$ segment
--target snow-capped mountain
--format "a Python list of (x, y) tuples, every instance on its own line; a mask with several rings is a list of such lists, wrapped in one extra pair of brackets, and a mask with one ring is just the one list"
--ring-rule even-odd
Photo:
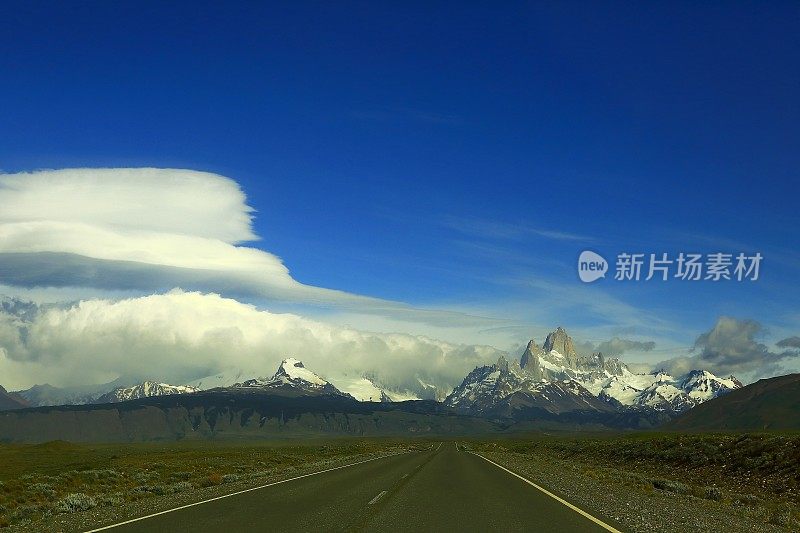
[(549, 381), (553, 380), (576, 379), (583, 382), (615, 375), (620, 375), (627, 370), (627, 366), (617, 358), (606, 359), (602, 353), (598, 352), (588, 356), (582, 356), (577, 354), (572, 340), (563, 328), (559, 327), (548, 335), (542, 348), (538, 347), (534, 340), (530, 340), (521, 358), (520, 365), (530, 375), (535, 379)]
[[(414, 392), (397, 390), (379, 384), (374, 376), (366, 373), (362, 375), (353, 375), (343, 374), (329, 380), (325, 380), (341, 392), (349, 395), (360, 401), (370, 402), (403, 401), (421, 399)], [(214, 375), (208, 376), (191, 381), (187, 385), (203, 390), (208, 390), (216, 388), (242, 388), (247, 383), (247, 388), (268, 387), (274, 376), (257, 378), (252, 377), (260, 374), (258, 370), (247, 370), (237, 367), (230, 367)]]
[(743, 387), (742, 383), (732, 375), (725, 379), (716, 376), (710, 372), (702, 370), (693, 370), (687, 374), (682, 378), (680, 388), (687, 392), (690, 397), (701, 402), (715, 398), (732, 390)]
[(374, 380), (365, 375), (358, 377), (342, 377), (335, 379), (335, 383), (338, 389), (350, 395), (359, 401), (370, 402), (396, 402), (410, 400), (417, 400), (421, 399), (409, 391), (401, 392), (382, 387), (376, 384)]
[(674, 377), (662, 371), (649, 374), (633, 374), (625, 367), (620, 374), (583, 381), (584, 386), (602, 399), (625, 406), (650, 408), (660, 411), (668, 411), (679, 413), (697, 405), (742, 387), (741, 383), (734, 377), (720, 378), (706, 370), (694, 370), (682, 376)]
[(99, 397), (116, 389), (133, 385), (137, 380), (130, 378), (121, 377), (109, 383), (68, 387), (58, 387), (47, 384), (35, 385), (28, 389), (15, 392), (34, 407), (64, 405), (82, 405), (94, 403)]
[(114, 403), (131, 400), (149, 397), (193, 393), (199, 391), (196, 388), (187, 386), (165, 384), (151, 381), (145, 381), (141, 383), (130, 387), (123, 387), (115, 389), (97, 398), (93, 403)]
[(519, 371), (502, 356), (496, 364), (476, 368), (466, 376), (462, 383), (454, 389), (444, 402), (447, 406), (466, 412), (477, 414), (490, 411), (508, 396), (518, 391), (531, 389), (536, 383), (531, 377), (524, 375), (520, 367)]
[(532, 411), (553, 415), (582, 412), (586, 413), (613, 412), (614, 408), (596, 397), (575, 380), (536, 380), (515, 362), (509, 362), (502, 356), (495, 365), (475, 368), (464, 380), (445, 400), (446, 405), (459, 411), (475, 415), (502, 416), (513, 416), (520, 411)]
[(621, 411), (641, 409), (669, 413), (678, 413), (741, 387), (741, 383), (733, 376), (723, 379), (703, 370), (695, 370), (677, 378), (663, 372), (648, 374), (634, 374), (619, 358), (607, 358), (600, 352), (585, 357), (577, 353), (572, 340), (563, 328), (559, 327), (548, 335), (541, 349), (532, 339), (528, 344), (519, 363), (509, 363), (503, 358), (495, 365), (476, 368), (465, 379), (445, 400), (447, 405), (461, 411), (479, 414), (495, 411), (502, 406), (534, 405), (547, 411), (575, 410), (604, 411), (610, 407)]
[(256, 378), (247, 380), (243, 382), (234, 384), (231, 389), (249, 390), (280, 389), (314, 395), (325, 394), (348, 396), (329, 382), (305, 367), (302, 362), (294, 358), (288, 358), (283, 360), (275, 374), (268, 378)]

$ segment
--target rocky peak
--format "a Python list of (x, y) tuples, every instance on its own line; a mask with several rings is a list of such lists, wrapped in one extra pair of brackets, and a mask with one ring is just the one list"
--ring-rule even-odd
[(569, 359), (577, 359), (577, 355), (573, 341), (562, 327), (560, 325), (556, 330), (547, 335), (543, 348), (544, 352), (549, 352), (554, 350), (560, 353)]
[(506, 374), (509, 370), (509, 363), (507, 359), (503, 356), (501, 355), (498, 359), (497, 363), (496, 364), (497, 369)]
[(342, 392), (333, 385), (312, 371), (306, 368), (300, 360), (290, 357), (283, 360), (274, 375), (268, 378), (257, 378), (234, 384), (232, 388), (239, 389), (264, 390), (273, 389), (293, 390), (297, 392), (312, 394), (330, 394), (350, 397), (350, 395)]
[(526, 348), (520, 360), (520, 365), (523, 369), (532, 370), (538, 365), (538, 356), (542, 354), (542, 351), (532, 338), (528, 343)]

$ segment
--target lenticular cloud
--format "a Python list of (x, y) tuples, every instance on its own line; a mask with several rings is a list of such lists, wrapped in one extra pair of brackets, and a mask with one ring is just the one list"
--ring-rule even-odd
[(476, 322), (476, 318), (460, 314), (415, 309), (405, 304), (304, 284), (296, 281), (278, 256), (243, 243), (257, 239), (251, 226), (253, 212), (237, 182), (218, 174), (179, 169), (121, 168), (113, 169), (64, 169), (0, 175), (0, 284), (25, 288), (89, 288), (104, 291), (130, 291), (144, 295), (177, 287), (235, 297), (255, 297), (295, 303), (326, 306), (428, 323)]

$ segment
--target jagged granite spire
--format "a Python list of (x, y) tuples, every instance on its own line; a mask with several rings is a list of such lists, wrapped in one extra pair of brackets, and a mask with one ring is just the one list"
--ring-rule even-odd
[(573, 341), (560, 325), (555, 331), (548, 334), (543, 347), (544, 352), (547, 353), (554, 350), (566, 357), (567, 366), (574, 368), (577, 367), (578, 357)]
[(541, 380), (543, 376), (540, 367), (539, 357), (543, 352), (532, 338), (528, 344), (521, 358), (520, 363), (521, 368), (527, 372), (536, 380)]

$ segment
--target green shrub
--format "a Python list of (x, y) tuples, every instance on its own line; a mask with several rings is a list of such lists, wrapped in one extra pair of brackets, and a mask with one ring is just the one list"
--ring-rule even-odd
[(132, 476), (133, 480), (140, 483), (146, 483), (155, 479), (159, 477), (159, 473), (147, 470), (143, 470), (136, 473)]
[(97, 504), (95, 499), (83, 493), (72, 493), (59, 500), (55, 505), (55, 511), (62, 513), (69, 513), (88, 510), (96, 506)]
[(111, 506), (118, 505), (124, 501), (121, 493), (114, 493), (109, 495), (101, 495), (96, 497), (97, 504), (100, 506)]
[(56, 493), (55, 489), (50, 484), (46, 483), (35, 483), (27, 487), (28, 492), (49, 498), (55, 497)]
[(652, 481), (654, 487), (660, 490), (682, 494), (691, 494), (691, 488), (687, 485), (683, 483), (675, 481), (663, 479), (656, 479)]
[(195, 488), (193, 484), (187, 481), (181, 481), (176, 483), (171, 486), (172, 492), (181, 492)]

